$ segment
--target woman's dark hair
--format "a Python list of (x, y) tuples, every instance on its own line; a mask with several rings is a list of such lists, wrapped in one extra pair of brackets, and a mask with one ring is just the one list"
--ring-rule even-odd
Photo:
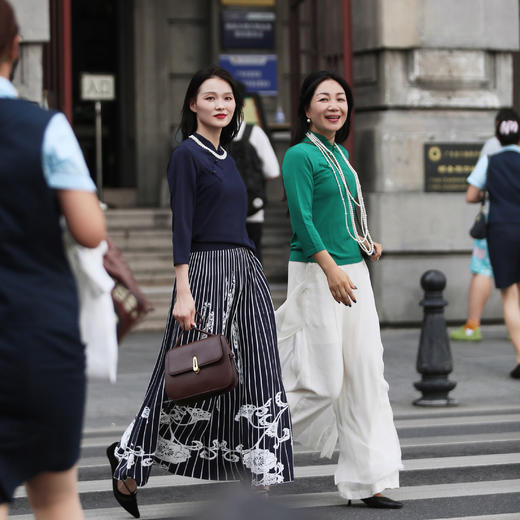
[(500, 110), (496, 119), (496, 130), (495, 134), (502, 146), (519, 143), (520, 137), (520, 120), (518, 115), (514, 110), (509, 108)]
[(230, 143), (238, 132), (243, 118), (243, 96), (238, 88), (237, 83), (228, 71), (220, 67), (215, 66), (197, 71), (192, 78), (188, 87), (182, 107), (180, 129), (182, 133), (183, 139), (187, 139), (189, 135), (197, 131), (197, 121), (196, 114), (190, 109), (190, 105), (196, 98), (200, 87), (203, 82), (210, 78), (217, 77), (227, 82), (231, 87), (236, 105), (235, 111), (229, 124), (221, 130), (220, 144), (223, 145)]
[(6, 58), (6, 55), (11, 51), (11, 47), (19, 31), (14, 12), (10, 4), (5, 0), (0, 0), (0, 61)]
[(297, 114), (297, 119), (293, 134), (292, 144), (297, 144), (304, 138), (305, 134), (309, 129), (310, 125), (307, 121), (306, 111), (309, 107), (313, 96), (319, 84), (326, 80), (332, 79), (341, 85), (345, 92), (348, 105), (348, 112), (346, 120), (344, 124), (336, 133), (335, 141), (342, 142), (347, 139), (350, 131), (350, 126), (351, 116), (354, 105), (353, 96), (350, 87), (344, 78), (332, 72), (321, 70), (309, 74), (303, 81), (300, 92)]

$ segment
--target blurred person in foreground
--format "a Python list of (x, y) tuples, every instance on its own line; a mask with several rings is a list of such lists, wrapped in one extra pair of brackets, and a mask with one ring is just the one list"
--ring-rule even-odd
[(497, 122), (496, 135), (503, 148), (493, 155), (481, 157), (468, 180), (469, 185), (466, 194), (466, 202), (479, 204), (483, 196), (482, 190), (486, 189), (489, 195), (489, 214), (487, 224), (487, 238), (490, 259), (495, 279), (495, 286), (501, 291), (505, 322), (516, 353), (516, 367), (510, 372), (511, 378), (520, 379), (520, 302), (519, 298), (520, 278), (520, 119), (514, 110), (503, 110)]
[(78, 243), (87, 247), (96, 247), (105, 236), (105, 220), (79, 146), (69, 125), (63, 115), (41, 109), (32, 103), (19, 99), (10, 79), (19, 53), (18, 29), (12, 7), (6, 0), (0, 1), (0, 331), (0, 519), (5, 520), (16, 488), (24, 482), (35, 517), (39, 520), (76, 520), (84, 518), (77, 491), (77, 470), (85, 397), (85, 359), (78, 326), (78, 306), (75, 282), (64, 253), (59, 218), (63, 214), (71, 233)]

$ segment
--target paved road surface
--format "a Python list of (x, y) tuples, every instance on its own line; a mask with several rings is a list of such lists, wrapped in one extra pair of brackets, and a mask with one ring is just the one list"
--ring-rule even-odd
[[(297, 447), (295, 459), (297, 482), (276, 488), (274, 502), (291, 508), (295, 518), (328, 519), (473, 520), (520, 520), (520, 382), (506, 377), (514, 364), (514, 358), (503, 325), (484, 328), (485, 340), (479, 344), (452, 343), (455, 371), (450, 377), (459, 383), (452, 394), (460, 404), (456, 407), (423, 410), (410, 404), (418, 396), (412, 385), (419, 377), (414, 368), (419, 333), (417, 329), (384, 331), (386, 375), (391, 387), (391, 398), (402, 447), (405, 468), (401, 475), (401, 488), (387, 493), (390, 497), (405, 501), (405, 508), (397, 511), (367, 509), (360, 501), (348, 508), (335, 490), (333, 473), (337, 454), (331, 459), (320, 459), (318, 454)], [(104, 454), (105, 447), (118, 437), (135, 412), (145, 388), (161, 335), (139, 333), (129, 337), (121, 351), (120, 374), (117, 386), (97, 382), (91, 385), (80, 467), (80, 492), (87, 519), (114, 520), (131, 518), (115, 502), (111, 494), (111, 475)], [(148, 485), (138, 493), (142, 519), (190, 518), (216, 493), (220, 497), (238, 493), (235, 484), (211, 483), (168, 475), (158, 468)], [(20, 488), (10, 518), (19, 520), (31, 518), (24, 490)], [(252, 503), (250, 512), (262, 510), (262, 505)], [(250, 514), (235, 517), (255, 520)], [(292, 516), (282, 512), (280, 518), (287, 519)], [(276, 520), (272, 513), (269, 520)]]

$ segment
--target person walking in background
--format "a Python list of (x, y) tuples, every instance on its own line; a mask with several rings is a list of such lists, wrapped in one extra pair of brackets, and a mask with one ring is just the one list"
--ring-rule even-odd
[[(388, 395), (388, 385), (384, 378), (383, 353), (378, 318), (368, 270), (362, 256), (364, 252), (374, 263), (381, 257), (382, 245), (373, 241), (368, 230), (367, 217), (357, 174), (348, 161), (348, 152), (340, 145), (348, 136), (353, 103), (351, 90), (343, 78), (326, 70), (308, 75), (301, 88), (293, 146), (286, 153), (281, 167), (293, 232), (288, 270), (287, 300), (276, 312), (278, 337), (283, 376), (293, 420), (294, 437), (303, 444), (330, 457), (338, 443), (339, 459), (334, 478), (341, 496), (348, 500), (361, 499), (371, 508), (400, 508), (403, 504), (381, 495), (381, 490), (399, 487), (399, 472), (402, 468), (400, 447)], [(357, 207), (360, 213), (359, 223), (354, 215)]]
[[(470, 265), (471, 279), (468, 294), (468, 316), (465, 324), (450, 333), (450, 339), (457, 341), (482, 341), (482, 336), (480, 326), (482, 313), (491, 293), (493, 281), (493, 274), (489, 257), (487, 241), (484, 237), (484, 239), (474, 239), (472, 257)], [(495, 135), (486, 141), (480, 152), (480, 157), (492, 155), (500, 150), (501, 146), (500, 142)], [(504, 113), (504, 110), (500, 110), (495, 117), (495, 131), (496, 133), (497, 123)]]
[[(197, 72), (189, 84), (182, 109), (181, 128), (184, 140), (173, 152), (168, 167), (168, 179), (171, 195), (173, 246), (176, 277), (168, 319), (161, 349), (142, 406), (120, 441), (108, 447), (107, 452), (114, 478), (114, 494), (120, 505), (133, 515), (139, 517), (135, 490), (147, 482), (154, 462), (174, 474), (213, 480), (248, 480), (259, 489), (293, 480), (292, 440), (290, 414), (283, 386), (277, 347), (273, 305), (261, 265), (253, 252), (254, 246), (246, 233), (247, 191), (233, 160), (224, 149), (237, 133), (242, 119), (242, 98), (231, 75), (223, 69), (216, 67)], [(237, 362), (239, 384), (229, 393), (206, 399), (190, 406), (180, 406), (169, 400), (164, 391), (164, 372), (165, 356), (183, 330), (188, 331), (195, 326), (195, 311), (201, 312), (204, 329), (226, 335)], [(184, 334), (181, 345), (199, 338), (196, 331)]]
[[(267, 199), (265, 191), (265, 181), (279, 177), (280, 169), (277, 157), (268, 137), (259, 125), (248, 124), (243, 121), (238, 132), (233, 141), (229, 146), (229, 152), (234, 159), (248, 189), (248, 215), (246, 221), (246, 228), (249, 236), (254, 242), (258, 259), (262, 262), (262, 235), (264, 219), (264, 209)], [(246, 92), (246, 86), (239, 81), (238, 85), (242, 97), (245, 98)]]
[(81, 520), (83, 516), (77, 490), (77, 469), (86, 389), (84, 348), (80, 340), (76, 285), (64, 252), (59, 219), (62, 212), (71, 233), (78, 243), (86, 247), (96, 247), (105, 237), (105, 221), (87, 167), (71, 128), (63, 115), (44, 110), (31, 103), (17, 98), (16, 90), (9, 80), (19, 53), (19, 36), (13, 9), (6, 0), (0, 1), (0, 332), (0, 519), (5, 519), (16, 488), (24, 482), (36, 520)]
[(520, 149), (518, 145), (520, 140), (520, 119), (514, 110), (503, 110), (497, 122), (496, 135), (502, 146), (501, 150), (493, 155), (481, 157), (469, 178), (466, 199), (470, 203), (479, 203), (483, 196), (482, 190), (486, 189), (489, 195), (489, 215), (487, 225), (487, 238), (490, 258), (495, 280), (495, 285), (501, 292), (505, 322), (515, 350), (517, 366), (510, 373), (512, 378), (520, 379), (520, 237)]

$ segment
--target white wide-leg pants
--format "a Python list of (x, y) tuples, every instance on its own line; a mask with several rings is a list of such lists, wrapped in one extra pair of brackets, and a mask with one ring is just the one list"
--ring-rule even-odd
[(330, 457), (337, 445), (339, 449), (339, 459), (335, 475), (335, 482), (341, 495), (347, 499), (366, 498), (385, 489), (399, 487), (399, 471), (402, 467), (401, 452), (388, 395), (388, 385), (384, 378), (383, 352), (379, 323), (367, 266), (364, 261), (356, 264), (341, 266), (358, 288), (355, 292), (358, 301), (350, 307), (337, 303), (331, 295), (326, 277), (317, 263), (289, 262), (289, 271), (287, 301), (276, 312), (277, 331), (283, 378), (292, 417), (294, 439), (310, 448), (321, 451), (321, 455)]

